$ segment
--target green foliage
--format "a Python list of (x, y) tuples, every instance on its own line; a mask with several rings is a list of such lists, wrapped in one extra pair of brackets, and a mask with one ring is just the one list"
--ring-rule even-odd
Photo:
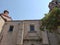
[(45, 14), (45, 17), (41, 19), (42, 23), (41, 28), (39, 29), (43, 30), (44, 28), (45, 26), (46, 28), (46, 29), (50, 30), (58, 28), (56, 27), (60, 25), (60, 19), (59, 21), (60, 17), (60, 9), (56, 7), (52, 10), (47, 14)]

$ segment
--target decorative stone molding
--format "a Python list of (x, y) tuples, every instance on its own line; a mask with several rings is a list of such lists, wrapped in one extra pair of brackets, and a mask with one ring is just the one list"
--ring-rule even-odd
[(56, 7), (60, 8), (60, 2), (57, 0), (52, 0), (49, 4), (49, 6), (48, 6), (51, 11), (54, 7)]

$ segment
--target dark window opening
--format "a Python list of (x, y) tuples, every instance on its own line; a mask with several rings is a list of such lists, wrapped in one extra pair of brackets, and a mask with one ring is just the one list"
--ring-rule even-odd
[(30, 44), (33, 45), (35, 44)]
[(34, 31), (35, 29), (34, 30), (34, 25), (30, 25), (30, 31)]
[(54, 2), (57, 4), (58, 4), (58, 2)]
[(13, 31), (14, 26), (10, 26), (9, 31), (9, 32)]

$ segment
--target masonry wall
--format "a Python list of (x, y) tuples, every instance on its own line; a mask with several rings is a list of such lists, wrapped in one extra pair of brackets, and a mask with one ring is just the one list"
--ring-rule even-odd
[[(19, 36), (19, 34), (17, 34), (22, 31), (20, 28), (22, 27), (20, 24), (20, 22), (6, 22), (5, 26), (4, 27), (2, 35), (3, 34), (2, 42), (1, 40), (1, 45), (14, 45), (21, 44), (22, 36), (21, 32)], [(10, 25), (13, 25), (14, 27), (12, 32), (9, 32), (9, 29)], [(20, 40), (18, 37), (20, 36)], [(20, 31), (20, 30), (21, 30), (21, 31)]]
[[(33, 36), (34, 38), (34, 36), (38, 38), (39, 37), (41, 37), (40, 25), (40, 21), (36, 20), (38, 21), (31, 20), (33, 21), (24, 21), (24, 38), (28, 38)], [(35, 30), (32, 32), (30, 30), (30, 25), (34, 25)]]
[[(28, 20), (24, 21), (24, 43), (22, 44), (27, 45), (42, 45), (41, 41), (39, 40), (43, 38), (40, 37), (42, 36), (41, 33), (40, 26), (41, 22), (38, 20), (29, 20), (27, 21)], [(34, 25), (35, 30), (31, 32), (30, 29), (30, 25)]]
[[(29, 41), (29, 45), (33, 43), (31, 42), (34, 42), (35, 45), (37, 44), (38, 45), (41, 43), (40, 40), (41, 38), (42, 40), (41, 36), (40, 25), (40, 21), (36, 20), (32, 20), (34, 21), (14, 21), (6, 22), (3, 29), (2, 35), (3, 37), (0, 43), (2, 45), (26, 45), (28, 42), (26, 44), (27, 38)], [(30, 31), (30, 24), (33, 24), (35, 27), (35, 31), (31, 32)], [(9, 28), (12, 24), (14, 27), (12, 32), (9, 32)], [(31, 41), (32, 39), (33, 41)], [(40, 42), (40, 43), (39, 44), (39, 42)]]
[[(3, 29), (2, 29), (3, 31), (2, 31), (2, 38), (0, 43), (0, 45), (49, 45), (49, 42), (50, 44), (53, 45), (54, 43), (52, 43), (55, 41), (57, 43), (55, 38), (54, 35), (51, 35), (50, 33), (49, 34), (46, 31), (42, 31), (40, 30), (40, 26), (41, 26), (41, 21), (38, 20), (10, 21), (5, 23), (5, 25), (4, 26)], [(30, 25), (34, 25), (35, 30), (33, 32), (30, 31)], [(10, 32), (9, 29), (12, 24), (14, 26), (13, 31)], [(49, 41), (49, 40), (51, 40)], [(54, 40), (53, 39), (54, 39)], [(51, 42), (50, 42), (51, 41)]]
[(0, 33), (1, 33), (3, 26), (5, 22), (0, 15)]

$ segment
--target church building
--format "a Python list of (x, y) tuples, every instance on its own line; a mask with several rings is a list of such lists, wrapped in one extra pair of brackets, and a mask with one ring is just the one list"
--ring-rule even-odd
[[(60, 38), (60, 36), (58, 37), (54, 33), (48, 32), (46, 29), (44, 31), (40, 30), (40, 26), (41, 26), (42, 22), (41, 20), (12, 20), (12, 18), (11, 17), (9, 17), (9, 11), (6, 10), (4, 10), (4, 12), (0, 14), (0, 45), (59, 45), (60, 42), (59, 41), (60, 41), (58, 38)], [(53, 9), (54, 6), (58, 6), (59, 7), (60, 5), (58, 5), (60, 1), (60, 0), (57, 1), (53, 0), (52, 2), (49, 3), (49, 8), (50, 8), (50, 10)], [(58, 29), (59, 33), (60, 31), (59, 31), (60, 29)], [(57, 3), (58, 3), (58, 4)], [(56, 4), (56, 5), (55, 4)], [(53, 5), (53, 6), (52, 5)]]

